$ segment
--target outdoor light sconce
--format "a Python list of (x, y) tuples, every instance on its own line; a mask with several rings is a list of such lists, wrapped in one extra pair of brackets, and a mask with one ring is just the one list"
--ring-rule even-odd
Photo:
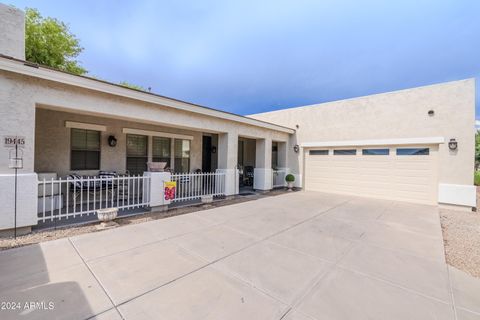
[(458, 141), (457, 143), (456, 139), (452, 138), (452, 140), (451, 138), (448, 144), (449, 149), (453, 151), (456, 150), (457, 150), (458, 146)]
[(434, 116), (435, 113), (434, 110), (429, 110), (428, 113), (429, 116)]
[(217, 149), (216, 146), (212, 146), (211, 149), (211, 153), (214, 153), (212, 154), (216, 153)]
[(108, 137), (108, 145), (111, 147), (115, 147), (117, 144), (117, 139), (112, 135)]
[(298, 153), (300, 148), (299, 147), (298, 143), (296, 146), (295, 144), (293, 148), (295, 153)]

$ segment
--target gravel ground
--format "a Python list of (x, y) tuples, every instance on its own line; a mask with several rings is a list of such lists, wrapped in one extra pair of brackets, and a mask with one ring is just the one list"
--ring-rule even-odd
[[(440, 209), (440, 215), (444, 241), (445, 251), (447, 263), (476, 277), (480, 277), (480, 216), (479, 212), (471, 212)], [(477, 187), (477, 203), (480, 203), (480, 188)]]
[[(246, 196), (236, 196), (235, 198), (226, 200), (219, 200), (210, 205), (196, 205), (184, 207), (179, 207), (171, 209), (165, 212), (150, 212), (134, 216), (119, 218), (115, 220), (121, 227), (126, 225), (140, 223), (193, 212), (197, 211), (210, 209), (216, 207), (224, 206), (242, 202), (255, 200), (263, 197), (274, 196), (285, 193), (287, 191), (282, 189), (278, 189), (262, 194), (258, 194)], [(96, 226), (98, 222), (79, 226), (74, 226), (59, 228), (55, 230), (45, 230), (31, 233), (27, 235), (17, 237), (17, 239), (9, 238), (0, 238), (0, 251), (22, 246), (73, 236), (86, 233), (97, 232), (101, 232), (104, 230), (97, 230)]]

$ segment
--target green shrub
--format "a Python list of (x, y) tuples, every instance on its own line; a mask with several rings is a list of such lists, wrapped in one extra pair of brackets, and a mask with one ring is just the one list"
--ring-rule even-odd
[(478, 186), (479, 184), (480, 186), (480, 171), (475, 171), (474, 176), (474, 184)]
[(294, 175), (290, 174), (288, 174), (287, 176), (286, 174), (285, 181), (288, 182), (294, 182), (295, 180), (295, 179)]

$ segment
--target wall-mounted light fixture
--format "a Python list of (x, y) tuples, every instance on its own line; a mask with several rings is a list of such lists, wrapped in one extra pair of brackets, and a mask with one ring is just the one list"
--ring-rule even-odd
[(295, 153), (298, 153), (300, 149), (298, 144), (297, 144), (295, 145), (294, 145), (293, 149)]
[(211, 153), (216, 153), (217, 151), (217, 147), (216, 146), (212, 146), (211, 149)]
[(448, 144), (449, 149), (453, 151), (456, 150), (457, 150), (458, 146), (458, 141), (457, 143), (456, 139), (452, 138), (452, 140), (451, 138)]
[(115, 136), (111, 135), (108, 138), (108, 145), (111, 147), (115, 147), (117, 144), (117, 138), (116, 140)]
[(429, 110), (428, 113), (429, 116), (434, 116), (435, 113), (434, 110)]

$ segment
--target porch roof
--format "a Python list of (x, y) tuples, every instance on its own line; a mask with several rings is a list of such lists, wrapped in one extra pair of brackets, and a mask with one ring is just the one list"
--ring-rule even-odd
[(175, 109), (223, 119), (269, 129), (286, 133), (293, 134), (295, 130), (287, 127), (243, 116), (229, 112), (215, 109), (152, 93), (130, 88), (113, 83), (85, 76), (76, 75), (45, 66), (14, 58), (0, 54), (0, 70), (16, 73), (33, 77), (101, 92), (114, 95), (169, 107)]

